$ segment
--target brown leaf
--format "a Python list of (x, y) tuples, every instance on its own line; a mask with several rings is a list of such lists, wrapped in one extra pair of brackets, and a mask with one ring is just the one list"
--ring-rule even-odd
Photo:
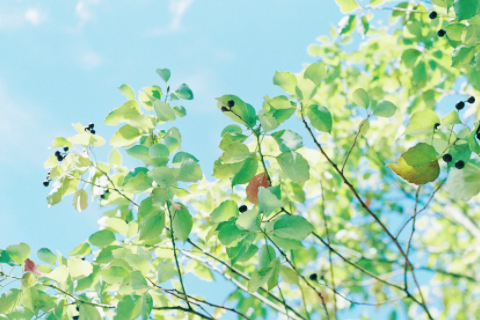
[(248, 184), (246, 188), (246, 192), (248, 200), (252, 203), (254, 204), (258, 204), (259, 203), (258, 199), (258, 195), (259, 187), (261, 187), (268, 188), (269, 186), (268, 180), (266, 175), (265, 173), (261, 173), (256, 175), (255, 175)]
[(29, 259), (28, 258), (25, 260), (25, 264), (24, 271), (27, 272), (31, 272), (33, 273), (41, 276), (42, 274), (38, 269), (35, 263)]

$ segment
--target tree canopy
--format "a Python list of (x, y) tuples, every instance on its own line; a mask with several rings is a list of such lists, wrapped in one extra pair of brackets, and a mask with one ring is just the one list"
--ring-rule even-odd
[[(381, 0), (360, 3), (355, 0), (335, 0), (345, 15), (329, 36), (321, 36), (307, 50), (319, 61), (304, 66), (300, 72), (277, 71), (271, 81), (285, 92), (276, 97), (264, 96), (262, 106), (253, 106), (234, 94), (223, 95), (211, 104), (226, 116), (219, 147), (223, 153), (205, 175), (200, 166), (201, 155), (193, 155), (181, 148), (182, 136), (176, 126), (166, 130), (161, 126), (187, 115), (188, 108), (181, 105), (195, 97), (187, 83), (170, 87), (170, 69), (157, 69), (160, 83), (135, 91), (126, 83), (118, 88), (127, 101), (105, 117), (104, 124), (119, 127), (114, 135), (106, 141), (93, 124), (74, 124), (75, 135), (55, 138), (51, 146), (56, 151), (43, 165), (49, 172), (44, 185), (50, 188), (46, 203), (50, 206), (69, 200), (78, 212), (94, 204), (104, 208), (100, 229), (66, 255), (44, 247), (34, 254), (27, 243), (13, 244), (0, 251), (0, 278), (4, 291), (0, 298), (0, 319), (142, 319), (218, 319), (228, 312), (242, 319), (271, 319), (281, 315), (286, 319), (342, 319), (356, 309), (364, 319), (374, 319), (379, 308), (393, 320), (406, 315), (414, 319), (476, 319), (480, 311), (476, 270), (480, 235), (478, 195), (480, 188), (479, 112), (474, 101), (480, 90), (480, 4), (478, 0), (432, 0), (432, 5), (406, 1), (390, 7)], [(186, 272), (211, 282), (216, 275), (230, 281), (237, 289), (227, 297), (228, 305), (215, 303), (190, 294), (182, 279)], [(441, 109), (439, 103), (450, 96), (461, 97), (458, 102)], [(96, 159), (97, 148), (110, 148), (108, 159)], [(376, 15), (382, 11), (387, 22), (382, 23)]]

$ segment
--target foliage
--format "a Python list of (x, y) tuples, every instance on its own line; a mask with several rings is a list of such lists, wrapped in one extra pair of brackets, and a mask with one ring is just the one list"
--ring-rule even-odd
[[(390, 8), (389, 28), (376, 26), (373, 12), (386, 1), (374, 0), (364, 8), (354, 0), (336, 0), (344, 14), (349, 12), (331, 32), (331, 38), (321, 36), (308, 52), (321, 59), (296, 74), (284, 71), (275, 73), (272, 83), (286, 92), (276, 97), (265, 96), (260, 111), (233, 94), (217, 98), (217, 108), (232, 121), (221, 133), (221, 155), (213, 165), (214, 182), (205, 179), (197, 157), (181, 149), (182, 136), (176, 127), (165, 130), (156, 128), (186, 115), (186, 109), (178, 103), (195, 97), (186, 83), (170, 92), (170, 69), (156, 69), (166, 85), (146, 87), (136, 94), (128, 84), (118, 88), (128, 101), (108, 114), (104, 123), (120, 127), (110, 140), (112, 148), (107, 162), (96, 161), (94, 150), (106, 143), (90, 125), (75, 124), (76, 136), (55, 138), (51, 147), (67, 147), (44, 163), (50, 173), (46, 184), (52, 187), (46, 201), (53, 206), (71, 195), (74, 208), (82, 212), (94, 201), (105, 207), (101, 229), (71, 251), (68, 258), (45, 247), (33, 254), (25, 242), (0, 250), (1, 281), (19, 280), (19, 288), (8, 288), (0, 297), (0, 319), (69, 319), (78, 313), (81, 319), (163, 319), (174, 314), (176, 318), (218, 318), (229, 311), (244, 319), (272, 318), (274, 314), (287, 314), (290, 319), (340, 318), (350, 308), (385, 307), (392, 320), (405, 310), (414, 319), (474, 319), (480, 312), (479, 304), (475, 303), (477, 243), (480, 232), (477, 196), (480, 191), (480, 147), (477, 141), (478, 122), (473, 121), (479, 110), (450, 107), (447, 111), (437, 110), (439, 100), (451, 94), (476, 95), (480, 89), (478, 46), (480, 22), (478, 0), (432, 1), (440, 14), (433, 20), (424, 4), (405, 3)], [(232, 308), (189, 295), (182, 278), (187, 271), (208, 282), (217, 274), (232, 282), (237, 288), (228, 298), (236, 305)], [(356, 29), (363, 40), (357, 50), (346, 49)], [(126, 155), (138, 162), (138, 167), (128, 168), (122, 164)], [(23, 268), (22, 276), (3, 271), (9, 266)], [(296, 121), (303, 126), (303, 132), (296, 132), (286, 125)], [(437, 28), (446, 28), (446, 39), (437, 37)], [(447, 153), (454, 161), (443, 162)]]

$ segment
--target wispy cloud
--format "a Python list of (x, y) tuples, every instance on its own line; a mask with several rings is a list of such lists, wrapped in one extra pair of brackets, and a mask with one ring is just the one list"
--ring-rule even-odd
[(100, 1), (98, 0), (79, 0), (75, 8), (75, 14), (79, 20), (79, 25), (83, 27), (86, 23), (94, 18), (93, 7), (97, 5)]
[(2, 7), (0, 10), (0, 29), (8, 30), (21, 28), (27, 26), (38, 26), (47, 20), (47, 16), (45, 12), (38, 8), (23, 8), (25, 9), (16, 8), (14, 9)]
[(169, 0), (169, 11), (172, 16), (171, 22), (168, 26), (164, 27), (160, 27), (155, 29), (150, 32), (151, 35), (157, 35), (170, 34), (176, 32), (181, 29), (181, 24), (185, 13), (189, 7), (193, 4), (194, 0)]
[(82, 67), (87, 70), (92, 70), (96, 68), (101, 65), (102, 61), (101, 57), (98, 53), (93, 50), (89, 49), (85, 49), (79, 52), (79, 61)]

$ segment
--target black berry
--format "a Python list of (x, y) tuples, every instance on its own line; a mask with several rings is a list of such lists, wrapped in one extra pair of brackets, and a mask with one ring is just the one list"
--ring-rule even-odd
[(105, 194), (102, 194), (100, 197), (103, 199), (105, 199)]
[(79, 319), (79, 315), (74, 315), (73, 317), (72, 315), (72, 320), (78, 320)]
[(68, 148), (70, 147), (66, 146), (62, 149), (66, 152), (70, 149)]
[(85, 261), (85, 257), (80, 258), (84, 261)]
[(106, 191), (105, 189), (105, 194), (111, 193), (110, 192), (108, 188)]
[(43, 181), (43, 185), (46, 187), (50, 186), (49, 185), (49, 181), (48, 180), (44, 180), (46, 181)]
[(224, 105), (223, 107), (222, 105), (221, 110), (222, 112), (226, 112), (230, 110), (226, 107)]
[(89, 129), (93, 129), (94, 128), (94, 124), (92, 123), (91, 122), (88, 126)]
[(60, 151), (56, 151), (54, 155), (57, 157), (59, 157), (61, 155)]
[(480, 140), (480, 132), (477, 132), (476, 134), (476, 138)]
[(60, 161), (64, 160), (64, 157), (62, 155), (58, 155), (60, 156), (57, 156), (57, 160)]
[(79, 306), (77, 304), (76, 309), (76, 311), (79, 312)]
[(440, 125), (440, 123), (436, 123), (434, 126), (434, 130), (437, 130)]
[(451, 162), (453, 159), (453, 157), (449, 154), (444, 154), (443, 156), (443, 160), (447, 163)]
[(455, 168), (459, 169), (463, 169), (465, 165), (464, 161), (460, 160), (455, 163)]
[(51, 172), (49, 172), (48, 171), (47, 176), (50, 176)]
[(245, 205), (241, 205), (239, 208), (240, 213), (243, 213), (247, 211), (248, 209), (249, 208)]
[(228, 104), (228, 107), (232, 108), (235, 104), (233, 100), (229, 100), (227, 104)]
[(313, 281), (316, 281), (318, 277), (316, 273), (312, 273), (311, 275), (310, 273), (309, 279)]
[(94, 135), (95, 135), (95, 130), (92, 129), (92, 130), (89, 131)]
[(459, 101), (455, 106), (456, 109), (458, 110), (462, 110), (464, 108), (465, 104), (463, 101)]
[(433, 20), (433, 19), (437, 18), (437, 13), (436, 11), (432, 11), (431, 13), (430, 11), (429, 18)]
[(467, 102), (471, 104), (473, 104), (475, 102), (475, 98), (476, 97), (472, 96), (468, 98)]
[(437, 35), (440, 37), (444, 37), (446, 35), (446, 31), (443, 29), (441, 29), (437, 31)]
[(84, 131), (90, 131), (90, 130), (87, 126), (86, 128), (85, 126)]

